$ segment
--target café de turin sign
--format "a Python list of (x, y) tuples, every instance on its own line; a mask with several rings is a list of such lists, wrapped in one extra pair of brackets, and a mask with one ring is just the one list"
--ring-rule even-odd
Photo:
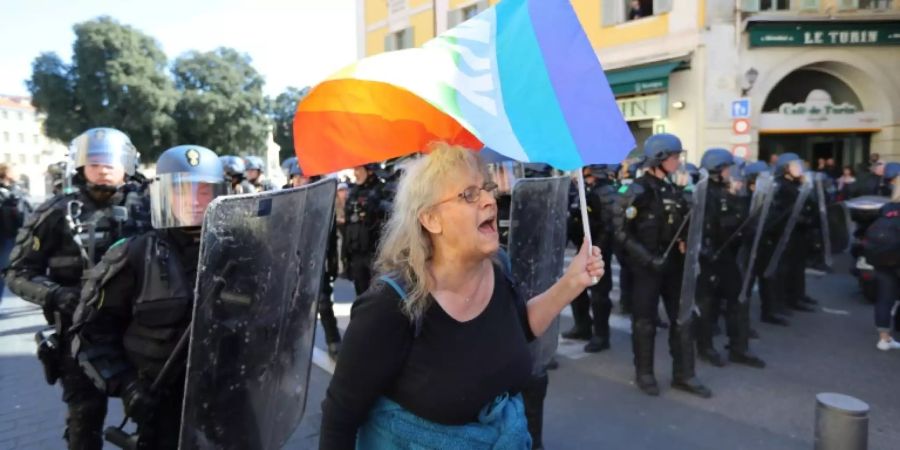
[(831, 96), (826, 90), (814, 89), (807, 96), (806, 100), (802, 103), (783, 103), (777, 111), (765, 112), (760, 115), (760, 124), (759, 128), (761, 132), (837, 132), (860, 131), (878, 131), (878, 115), (862, 111), (855, 105), (848, 103), (834, 104)]

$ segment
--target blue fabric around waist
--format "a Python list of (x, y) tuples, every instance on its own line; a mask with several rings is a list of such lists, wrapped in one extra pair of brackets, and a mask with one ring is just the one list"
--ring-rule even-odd
[(410, 412), (395, 402), (384, 397), (379, 398), (370, 413), (365, 424), (360, 428), (356, 446), (356, 450), (386, 450), (390, 449), (431, 450), (481, 449), (486, 450), (530, 450), (532, 441), (527, 429), (523, 400), (520, 394), (514, 395), (502, 394), (481, 410), (477, 422), (457, 426), (438, 424), (422, 418)]

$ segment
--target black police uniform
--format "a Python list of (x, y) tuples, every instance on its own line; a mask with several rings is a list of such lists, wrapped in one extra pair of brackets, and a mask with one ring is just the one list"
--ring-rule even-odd
[[(598, 177), (594, 183), (586, 186), (586, 200), (588, 211), (589, 223), (593, 245), (600, 247), (604, 263), (608, 269), (596, 285), (583, 291), (572, 303), (572, 309), (575, 328), (567, 335), (592, 340), (585, 347), (586, 352), (598, 352), (609, 348), (610, 329), (609, 323), (612, 307), (610, 296), (613, 287), (611, 265), (613, 236), (611, 215), (613, 211), (612, 206), (617, 194), (614, 182), (606, 178)], [(583, 236), (583, 226), (581, 221), (580, 202), (576, 190), (574, 199), (570, 197), (570, 239), (577, 249), (581, 247)]]
[(705, 397), (711, 395), (695, 378), (694, 346), (690, 323), (678, 324), (678, 318), (682, 280), (684, 256), (675, 248), (662, 258), (670, 242), (681, 238), (678, 231), (683, 221), (689, 216), (689, 207), (681, 188), (647, 173), (630, 185), (624, 195), (629, 206), (623, 211), (625, 216), (617, 219), (615, 237), (627, 254), (626, 259), (636, 279), (632, 292), (633, 309), (632, 336), (634, 359), (638, 385), (643, 390), (654, 395), (658, 393), (653, 375), (654, 350), (658, 301), (661, 295), (670, 322), (669, 335), (670, 352), (673, 359), (673, 386), (691, 391)]
[[(900, 297), (900, 202), (889, 202), (880, 209), (878, 217), (868, 229), (866, 235), (865, 255), (868, 262), (875, 267), (876, 296), (875, 313), (876, 327), (883, 332), (890, 330), (890, 315), (895, 303)], [(894, 315), (894, 329), (897, 330), (900, 323), (900, 316)]]
[(337, 245), (337, 224), (333, 222), (330, 233), (326, 251), (326, 263), (325, 267), (321, 293), (318, 302), (318, 314), (320, 318), (329, 352), (332, 357), (336, 357), (338, 348), (335, 346), (341, 342), (340, 333), (335, 315), (334, 316), (332, 295), (334, 291), (333, 284), (336, 280), (338, 276), (338, 261), (339, 255)]
[(745, 231), (741, 228), (747, 218), (748, 206), (744, 199), (730, 192), (728, 184), (717, 174), (711, 174), (708, 182), (702, 246), (700, 256), (701, 271), (698, 279), (697, 302), (700, 309), (700, 318), (696, 320), (698, 354), (704, 359), (718, 366), (724, 365), (713, 345), (713, 329), (718, 322), (724, 302), (729, 343), (729, 357), (732, 361), (762, 367), (762, 361), (749, 353), (750, 324), (749, 319), (749, 302), (742, 303), (738, 301), (742, 284), (741, 270), (738, 265), (738, 255)]
[[(105, 394), (97, 390), (68, 353), (70, 337), (67, 331), (72, 322), (72, 315), (78, 303), (84, 269), (96, 263), (110, 246), (121, 238), (135, 234), (150, 227), (146, 215), (142, 186), (130, 183), (106, 201), (97, 201), (90, 193), (78, 192), (56, 196), (39, 206), (19, 232), (5, 275), (10, 289), (25, 300), (41, 306), (47, 322), (56, 327), (57, 334), (41, 345), (38, 352), (45, 369), (48, 383), (53, 384), (59, 378), (63, 389), (63, 399), (68, 405), (66, 438), (71, 449), (100, 449), (102, 445), (102, 428), (107, 409), (107, 400)], [(80, 232), (72, 229), (82, 223)], [(113, 209), (118, 205), (125, 209)]]
[[(561, 335), (565, 338), (570, 339), (586, 340), (590, 339), (592, 330), (592, 322), (590, 314), (591, 299), (586, 288), (570, 304), (574, 322), (574, 327)], [(573, 181), (570, 187), (568, 195), (569, 203), (569, 215), (567, 223), (567, 237), (569, 241), (576, 249), (580, 249), (584, 238), (583, 223), (580, 208), (580, 202), (577, 181)], [(591, 186), (586, 183), (585, 187), (586, 195), (590, 192)]]
[(161, 384), (156, 392), (149, 392), (149, 388), (172, 353), (182, 335), (189, 327), (192, 315), (200, 239), (200, 228), (178, 228), (151, 231), (113, 247), (87, 276), (81, 305), (75, 315), (72, 351), (85, 372), (95, 385), (108, 395), (122, 397), (127, 413), (138, 424), (139, 448), (174, 449), (178, 444), (185, 372), (184, 357), (175, 362), (177, 369)]
[[(814, 311), (804, 303), (807, 299), (806, 295), (805, 274), (806, 263), (809, 250), (809, 242), (818, 225), (818, 215), (815, 201), (808, 197), (801, 211), (779, 262), (775, 277), (775, 295), (779, 296), (778, 302), (793, 310), (806, 311)], [(770, 238), (770, 242), (777, 242), (776, 236), (780, 237), (792, 213), (793, 206), (800, 193), (802, 182), (783, 177), (776, 181), (777, 185), (775, 195), (767, 223)]]
[(345, 206), (346, 223), (344, 230), (342, 255), (347, 264), (347, 272), (349, 277), (353, 282), (357, 296), (361, 294), (367, 290), (371, 281), (373, 261), (379, 240), (382, 226), (385, 219), (383, 184), (371, 171), (364, 183), (351, 186)]

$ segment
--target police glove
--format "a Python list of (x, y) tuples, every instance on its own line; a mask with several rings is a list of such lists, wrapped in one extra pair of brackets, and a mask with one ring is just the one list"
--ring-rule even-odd
[(665, 260), (666, 259), (661, 256), (655, 256), (650, 262), (650, 268), (656, 272), (661, 272), (663, 268), (665, 265)]
[(61, 286), (52, 291), (50, 300), (52, 308), (63, 313), (63, 314), (70, 315), (74, 314), (75, 310), (78, 305), (80, 297), (80, 288)]
[(125, 412), (130, 417), (138, 424), (143, 424), (150, 420), (157, 410), (159, 402), (157, 398), (150, 393), (139, 381), (134, 381), (127, 385), (122, 394), (122, 400)]

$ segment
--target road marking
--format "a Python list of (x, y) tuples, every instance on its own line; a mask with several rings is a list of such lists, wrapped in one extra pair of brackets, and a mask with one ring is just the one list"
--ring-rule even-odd
[(834, 309), (825, 307), (821, 307), (822, 311), (830, 314), (839, 315), (850, 315), (849, 311), (843, 310)]
[(313, 348), (312, 361), (314, 364), (327, 372), (333, 376), (335, 368), (335, 363), (326, 352), (315, 346)]

